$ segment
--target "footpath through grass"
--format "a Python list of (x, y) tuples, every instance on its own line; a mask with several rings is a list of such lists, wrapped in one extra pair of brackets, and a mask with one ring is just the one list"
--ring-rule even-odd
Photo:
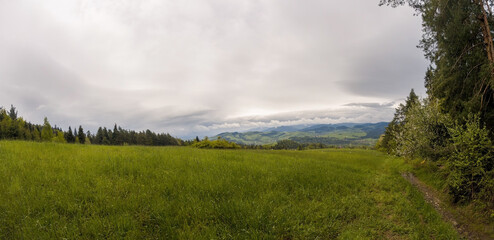
[(67, 238), (71, 239), (116, 238), (142, 239), (146, 238), (185, 239), (329, 239), (388, 238), (409, 239), (454, 239), (459, 238), (451, 225), (442, 221), (434, 209), (425, 202), (419, 192), (398, 174), (405, 166), (400, 159), (392, 158), (375, 151), (359, 150), (270, 151), (238, 150), (206, 150), (182, 147), (116, 147), (26, 142), (0, 141), (0, 239), (44, 239)]

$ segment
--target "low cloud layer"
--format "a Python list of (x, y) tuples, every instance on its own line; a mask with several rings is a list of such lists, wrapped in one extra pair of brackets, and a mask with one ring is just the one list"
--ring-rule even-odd
[(424, 95), (423, 78), (426, 64), (419, 49), (415, 48), (420, 38), (420, 20), (407, 8), (378, 7), (378, 1), (359, 0), (339, 1), (301, 1), (289, 0), (261, 1), (190, 0), (178, 1), (82, 1), (78, 0), (54, 1), (36, 1), (32, 0), (0, 1), (0, 106), (15, 105), (26, 119), (40, 124), (44, 116), (63, 128), (80, 124), (93, 131), (98, 126), (112, 126), (115, 122), (127, 129), (163, 131), (179, 136), (209, 135), (221, 132), (282, 125), (318, 123), (390, 121), (393, 111), (392, 104), (403, 98), (413, 87), (420, 94)]

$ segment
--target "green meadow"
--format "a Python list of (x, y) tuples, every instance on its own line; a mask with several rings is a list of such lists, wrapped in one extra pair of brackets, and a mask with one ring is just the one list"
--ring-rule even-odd
[(433, 208), (426, 203), (420, 193), (399, 175), (408, 169), (403, 160), (385, 155), (376, 151), (348, 149), (294, 151), (252, 150), (213, 150), (177, 147), (102, 146), (10, 141), (0, 141), (0, 239), (255, 239), (458, 239), (457, 234), (451, 225), (443, 221)]

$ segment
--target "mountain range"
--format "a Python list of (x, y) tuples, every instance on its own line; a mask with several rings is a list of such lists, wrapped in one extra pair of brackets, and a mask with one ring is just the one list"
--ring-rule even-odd
[(227, 132), (216, 135), (215, 138), (220, 137), (226, 140), (238, 143), (238, 144), (255, 145), (273, 144), (280, 140), (289, 139), (301, 143), (320, 143), (328, 145), (361, 145), (370, 146), (375, 144), (380, 136), (384, 131), (389, 122), (380, 122), (378, 123), (350, 123), (328, 124), (302, 125), (282, 126), (253, 131), (241, 132)]

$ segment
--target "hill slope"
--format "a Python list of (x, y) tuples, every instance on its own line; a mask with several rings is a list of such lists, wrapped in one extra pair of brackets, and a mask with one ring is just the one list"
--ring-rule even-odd
[(257, 144), (261, 145), (274, 143), (280, 140), (288, 139), (296, 141), (300, 143), (321, 143), (329, 145), (374, 145), (381, 134), (383, 134), (388, 123), (384, 122), (378, 123), (370, 123), (358, 124), (354, 123), (332, 124), (321, 124), (301, 127), (301, 125), (295, 126), (283, 126), (275, 128), (271, 128), (263, 131), (239, 132), (228, 132), (219, 134), (214, 137), (220, 137), (227, 140), (241, 144)]

